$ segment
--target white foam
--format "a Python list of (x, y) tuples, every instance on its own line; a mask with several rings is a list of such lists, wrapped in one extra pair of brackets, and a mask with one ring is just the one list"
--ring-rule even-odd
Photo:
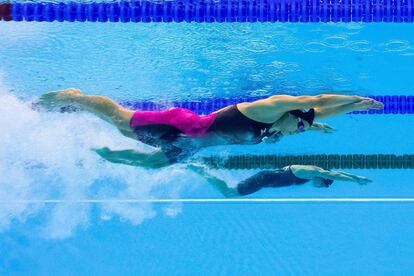
[[(106, 146), (114, 149), (139, 148), (137, 142), (122, 136), (115, 128), (95, 117), (86, 113), (66, 114), (32, 111), (29, 103), (23, 102), (7, 91), (4, 81), (0, 82), (0, 201), (34, 199), (43, 200), (51, 197), (70, 202), (53, 206), (41, 203), (19, 202), (0, 204), (0, 231), (8, 230), (17, 221), (25, 222), (29, 218), (40, 216), (43, 223), (42, 233), (50, 238), (64, 238), (70, 236), (78, 227), (87, 227), (92, 221), (90, 204), (74, 204), (71, 200), (81, 198), (132, 198), (139, 199), (155, 197), (161, 193), (163, 197), (172, 198), (179, 197), (183, 186), (189, 180), (182, 180), (183, 170), (178, 166), (156, 171), (110, 163), (102, 160), (92, 149)], [(157, 215), (151, 203), (129, 204), (114, 202), (107, 202), (99, 206), (100, 219), (120, 218), (136, 225)], [(174, 203), (163, 211), (172, 217), (180, 211), (180, 206)]]

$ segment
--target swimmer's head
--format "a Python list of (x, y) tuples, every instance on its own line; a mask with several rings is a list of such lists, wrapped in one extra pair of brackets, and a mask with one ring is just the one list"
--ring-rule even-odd
[(293, 110), (286, 113), (279, 121), (279, 125), (280, 132), (284, 135), (290, 135), (299, 133), (305, 131), (310, 128), (313, 122), (315, 115), (314, 109), (310, 109), (309, 111), (305, 112), (301, 110)]
[(313, 183), (316, 187), (328, 187), (334, 182), (333, 180), (319, 177), (316, 177), (312, 179)]

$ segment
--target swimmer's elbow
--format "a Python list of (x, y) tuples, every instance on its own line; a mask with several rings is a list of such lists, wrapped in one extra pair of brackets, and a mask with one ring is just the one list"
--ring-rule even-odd
[(315, 176), (314, 177), (326, 178), (330, 178), (335, 176), (338, 173), (328, 170), (326, 170), (322, 168), (318, 168), (315, 172)]
[(318, 107), (325, 106), (329, 101), (329, 95), (327, 94), (319, 94), (321, 95), (312, 96), (312, 99), (309, 101), (312, 103), (312, 107)]

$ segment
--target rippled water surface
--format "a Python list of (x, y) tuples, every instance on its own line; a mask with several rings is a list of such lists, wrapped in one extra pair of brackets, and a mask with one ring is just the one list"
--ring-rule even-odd
[(24, 96), (37, 95), (45, 91), (68, 87), (79, 87), (87, 92), (108, 95), (120, 100), (143, 99), (160, 99), (165, 100), (219, 96), (264, 95), (280, 93), (301, 94), (313, 94), (329, 91), (354, 91), (365, 94), (409, 94), (413, 89), (411, 78), (411, 66), (414, 60), (414, 40), (411, 34), (414, 28), (410, 25), (373, 24), (369, 25), (357, 24), (147, 24), (94, 23), (3, 23), (0, 54), (3, 70), (7, 68), (8, 75), (6, 81), (11, 89)]

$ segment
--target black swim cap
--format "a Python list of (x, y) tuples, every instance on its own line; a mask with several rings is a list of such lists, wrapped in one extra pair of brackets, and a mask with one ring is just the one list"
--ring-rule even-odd
[(308, 125), (312, 125), (315, 117), (315, 110), (312, 108), (308, 110), (310, 111), (305, 112), (301, 110), (294, 110), (288, 112), (298, 118), (302, 118), (301, 119), (306, 121), (310, 124)]

